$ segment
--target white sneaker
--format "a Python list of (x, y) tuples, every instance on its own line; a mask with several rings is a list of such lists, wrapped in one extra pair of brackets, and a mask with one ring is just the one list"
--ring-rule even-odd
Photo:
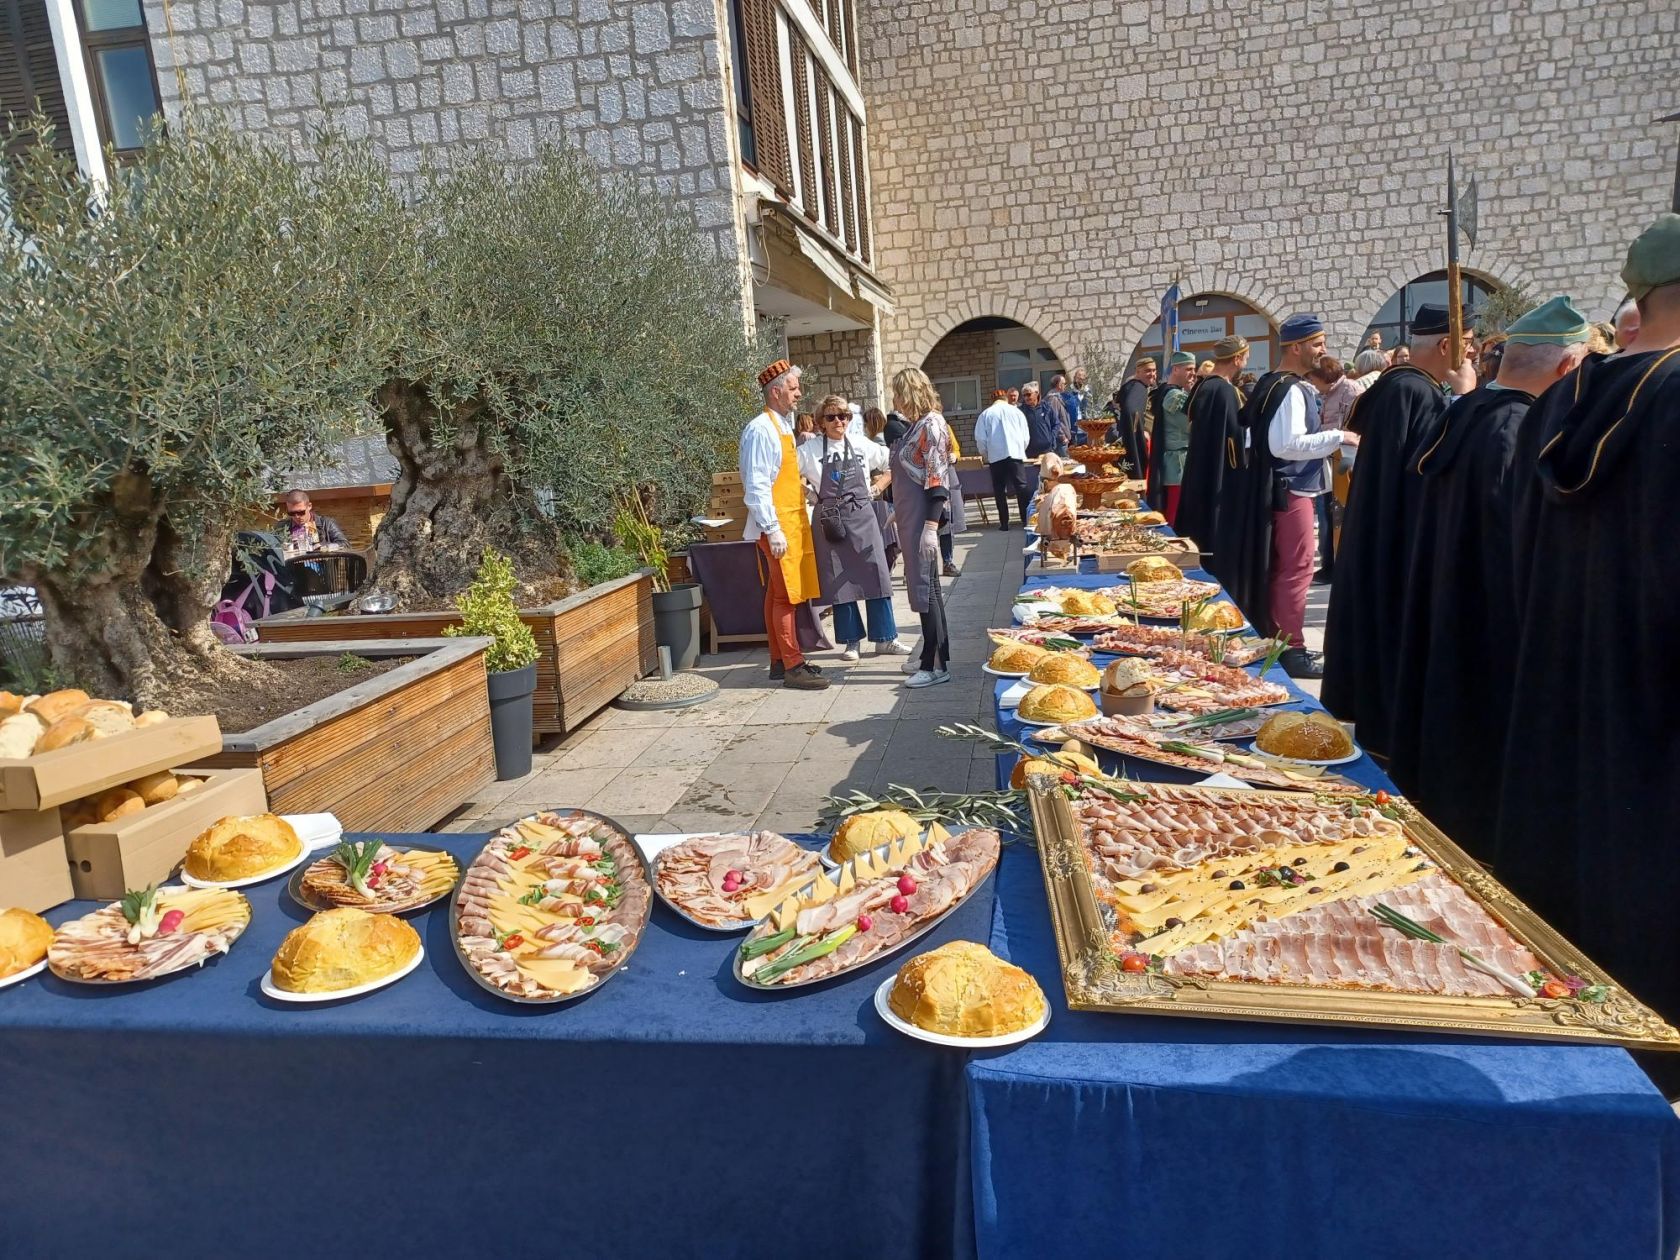
[(917, 673), (920, 668), (919, 663), (919, 655), (908, 655), (905, 660), (902, 666), (902, 672), (909, 674)]
[(909, 688), (920, 688), (948, 682), (952, 679), (948, 670), (938, 669), (929, 671), (919, 669), (906, 681), (905, 686)]
[(910, 655), (912, 648), (900, 641), (894, 640), (885, 642), (880, 642), (875, 645), (875, 652), (876, 656), (887, 655)]
[(841, 654), (840, 659), (845, 662), (854, 662), (858, 661), (860, 656), (859, 649), (859, 644), (856, 642), (848, 642)]

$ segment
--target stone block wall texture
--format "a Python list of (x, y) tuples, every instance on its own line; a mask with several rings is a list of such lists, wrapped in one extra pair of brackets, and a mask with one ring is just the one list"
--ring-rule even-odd
[(744, 267), (745, 245), (735, 194), (736, 154), (725, 52), (716, 0), (174, 0), (166, 23), (162, 0), (144, 0), (165, 108), (173, 116), (181, 107), (178, 67), (189, 99), (223, 109), (245, 127), (298, 142), (327, 118), (353, 135), (372, 137), (400, 179), (419, 171), (426, 153), (500, 144), (518, 160), (545, 140), (565, 138), (601, 166), (645, 178), (666, 195), (690, 206), (722, 256)]
[(1262, 0), (860, 0), (861, 81), (868, 99), (878, 273), (894, 288), (896, 313), (882, 320), (883, 363), (921, 362), (943, 334), (968, 317), (1007, 316), (1035, 328), (1070, 366), (1093, 341), (1126, 353), (1156, 316), (1160, 294), (1176, 276), (1185, 295), (1210, 291), (1238, 296), (1275, 320), (1300, 309), (1325, 317), (1333, 350), (1349, 353), (1376, 310), (1405, 283), (1443, 265), (1446, 153), (1480, 182), (1480, 237), (1462, 256), (1468, 270), (1524, 287), (1537, 297), (1567, 291), (1595, 318), (1606, 318), (1622, 292), (1618, 274), (1628, 241), (1668, 206), (1674, 176), (1675, 130), (1651, 120), (1674, 109), (1680, 74), (1680, 4), (1666, 0), (1587, 5), (1574, 0), (1357, 0), (1284, 5)]
[[(982, 407), (989, 404), (991, 391), (996, 387), (997, 337), (993, 330), (949, 334), (935, 346), (922, 364), (895, 363), (893, 371), (903, 366), (921, 366), (930, 378), (936, 381), (975, 376), (979, 382), (979, 400)], [(965, 453), (973, 453), (973, 432), (977, 414), (953, 415), (947, 413), (947, 418)]]
[(823, 394), (838, 393), (862, 407), (878, 405), (885, 411), (888, 405), (881, 401), (882, 389), (876, 329), (856, 329), (787, 338), (788, 359), (805, 370), (805, 399), (801, 406), (812, 411)]

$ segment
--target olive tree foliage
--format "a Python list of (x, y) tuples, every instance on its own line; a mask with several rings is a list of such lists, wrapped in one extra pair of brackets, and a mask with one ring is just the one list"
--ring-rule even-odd
[(355, 416), (381, 380), (384, 312), (359, 299), (358, 287), (390, 266), (390, 244), (375, 233), (395, 211), (387, 175), (365, 150), (323, 136), (306, 167), (210, 118), (197, 118), (155, 138), (132, 164), (111, 163), (108, 184), (91, 186), (45, 144), (20, 145), (0, 162), (0, 193), (13, 216), (0, 235), (0, 462), (6, 481), (0, 500), (0, 576), (36, 587), (44, 607), (49, 652), (57, 673), (101, 694), (152, 704), (206, 676), (252, 668), (220, 647), (207, 626), (239, 521), (266, 498), (265, 469), (319, 460), (335, 436), (335, 418)]
[(425, 175), (399, 232), (404, 258), (384, 297), (401, 315), (376, 405), (402, 469), (375, 543), (374, 586), (403, 598), (449, 596), (469, 584), (486, 544), (513, 554), (523, 579), (567, 572), (562, 536), (605, 536), (620, 505), (635, 495), (662, 524), (677, 521), (704, 506), (713, 470), (731, 462), (740, 427), (750, 410), (754, 347), (745, 331), (738, 278), (683, 207), (629, 180), (601, 174), (573, 149), (552, 145), (523, 167), (487, 151)]

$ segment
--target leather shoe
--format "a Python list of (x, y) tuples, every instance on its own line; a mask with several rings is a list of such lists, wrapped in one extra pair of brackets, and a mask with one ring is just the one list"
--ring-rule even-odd
[(829, 688), (832, 681), (807, 663), (795, 667), (787, 671), (782, 683), (783, 688), (801, 690), (820, 690)]
[(774, 661), (770, 663), (769, 678), (772, 681), (781, 681), (785, 676), (785, 666), (783, 662), (779, 661)]
[(1324, 671), (1322, 654), (1303, 648), (1291, 648), (1284, 651), (1279, 659), (1279, 663), (1288, 676), (1295, 679), (1315, 679), (1322, 678)]
[(954, 577), (959, 576), (960, 570), (953, 564), (948, 563), (943, 566), (942, 575), (946, 577)]

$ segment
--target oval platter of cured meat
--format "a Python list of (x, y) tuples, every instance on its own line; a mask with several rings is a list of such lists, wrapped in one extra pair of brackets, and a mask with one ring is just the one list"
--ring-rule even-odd
[(296, 902), (312, 910), (323, 911), (346, 905), (373, 913), (405, 914), (424, 907), (450, 894), (460, 874), (454, 858), (445, 849), (411, 846), (399, 851), (376, 839), (341, 842), (329, 855), (295, 871), (288, 883), (288, 892)]
[(227, 952), (249, 924), (252, 907), (241, 893), (220, 889), (194, 889), (171, 885), (131, 891), (120, 901), (59, 926), (49, 947), (47, 961), (54, 975), (66, 981), (91, 984), (122, 984), (155, 980), (198, 965)]
[(449, 908), (456, 952), (472, 978), (495, 996), (525, 1004), (556, 1004), (589, 994), (616, 975), (633, 954), (647, 927), (653, 894), (651, 874), (639, 850), (621, 826), (591, 811), (569, 809), (537, 813), (509, 824), (487, 842), (458, 885)]
[(953, 835), (932, 827), (926, 837), (904, 839), (869, 850), (832, 873), (823, 874), (775, 907), (742, 943), (733, 962), (735, 977), (750, 988), (779, 991), (824, 982), (884, 959), (923, 936), (975, 893), (997, 867), (1002, 839), (996, 831), (976, 828)]
[(660, 898), (671, 910), (694, 925), (710, 931), (733, 933), (746, 930), (807, 884), (822, 869), (819, 855), (774, 832), (762, 831), (746, 834), (693, 835), (658, 852), (653, 859), (654, 886)]

